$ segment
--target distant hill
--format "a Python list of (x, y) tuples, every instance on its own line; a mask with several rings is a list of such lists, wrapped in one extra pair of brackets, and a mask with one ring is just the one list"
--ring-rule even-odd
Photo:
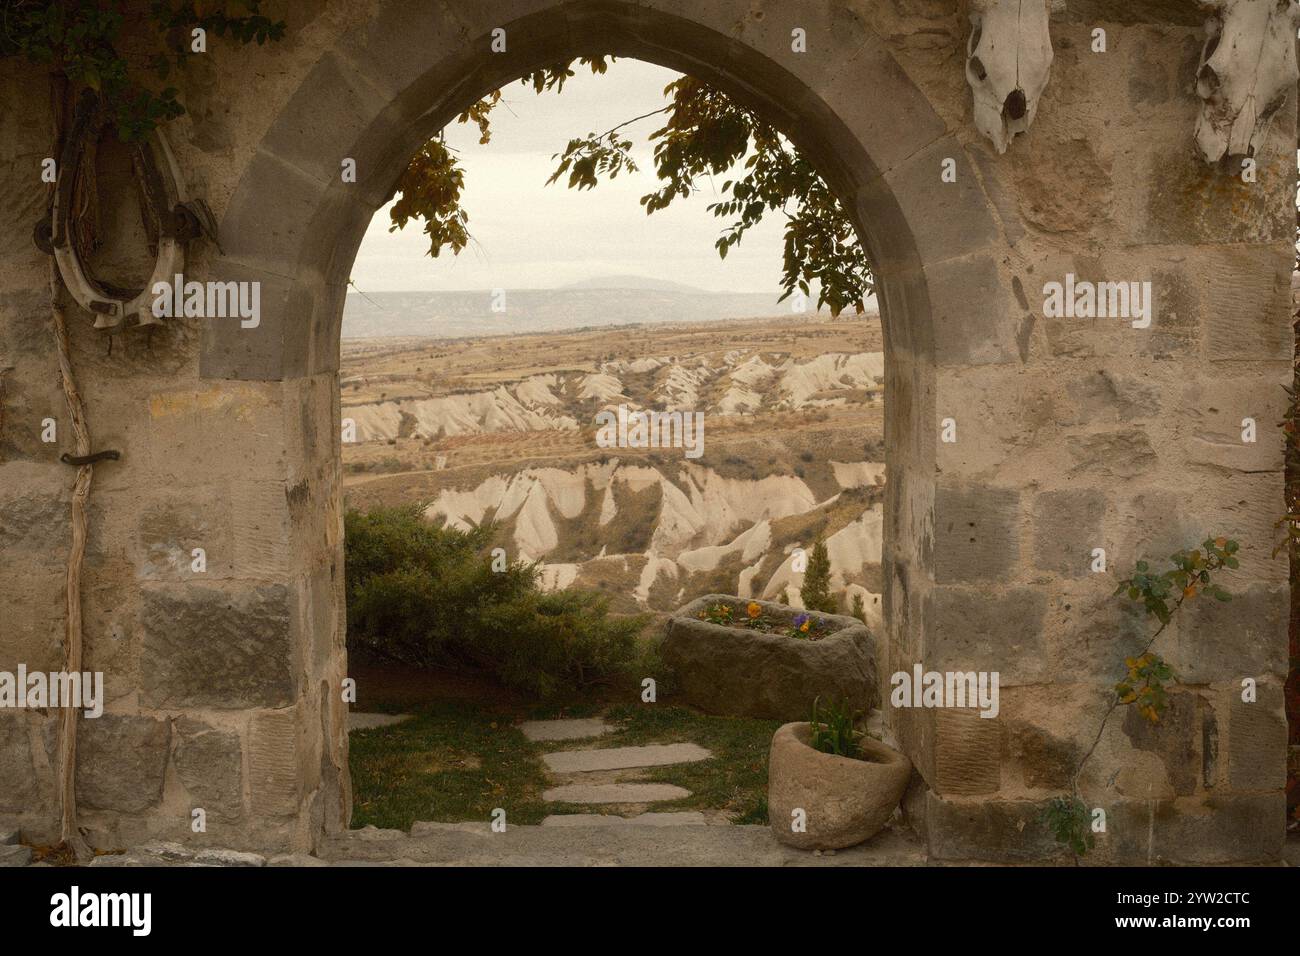
[(666, 291), (702, 295), (711, 294), (705, 290), (668, 280), (628, 274), (620, 274), (590, 278), (561, 286), (560, 290), (602, 289), (645, 290)]
[[(767, 317), (790, 312), (790, 302), (778, 303), (776, 295), (763, 293), (712, 293), (660, 280), (631, 276), (613, 276), (586, 280), (569, 287), (546, 290), (506, 290), (503, 312), (493, 311), (493, 294), (490, 290), (431, 292), (373, 292), (363, 296), (350, 291), (346, 298), (342, 334), (343, 338), (412, 337), (456, 338), (521, 332), (526, 333), (629, 324), (708, 321), (721, 319)], [(643, 283), (632, 288), (620, 284), (627, 282)]]

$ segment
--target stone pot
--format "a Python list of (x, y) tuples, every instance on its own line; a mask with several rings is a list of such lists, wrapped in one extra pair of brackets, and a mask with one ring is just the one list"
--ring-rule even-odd
[[(815, 699), (820, 697), (824, 704), (846, 700), (855, 711), (868, 712), (879, 704), (875, 642), (869, 630), (854, 617), (813, 612), (830, 626), (827, 635), (812, 641), (793, 638), (784, 633), (764, 633), (740, 627), (718, 625), (699, 619), (699, 614), (716, 603), (730, 603), (742, 614), (750, 600), (726, 595), (706, 595), (680, 608), (669, 619), (661, 653), (666, 664), (673, 669), (682, 699), (707, 713), (787, 720), (807, 719)], [(765, 617), (786, 626), (802, 611), (780, 604), (757, 600)]]
[[(807, 721), (784, 724), (773, 736), (769, 758), (769, 824), (778, 841), (802, 849), (838, 849), (859, 844), (877, 833), (890, 818), (907, 788), (912, 768), (907, 756), (870, 737), (861, 738), (861, 751), (865, 760), (822, 753), (811, 746), (811, 726)], [(806, 831), (797, 833), (792, 829), (795, 809), (803, 809)]]

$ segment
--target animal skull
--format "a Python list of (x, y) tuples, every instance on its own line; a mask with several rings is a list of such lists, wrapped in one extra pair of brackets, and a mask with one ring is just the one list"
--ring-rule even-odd
[(1028, 129), (1035, 117), (1041, 93), (1048, 83), (1053, 54), (1048, 24), (1049, 12), (1064, 6), (1056, 0), (971, 0), (972, 31), (968, 42), (967, 79), (973, 91), (975, 121), (978, 129), (992, 141), (1000, 154), (1005, 152), (1012, 138)]
[(1295, 46), (1300, 14), (1300, 0), (1200, 0), (1202, 6), (1214, 11), (1206, 24), (1207, 37), (1197, 75), (1196, 89), (1203, 102), (1196, 128), (1196, 142), (1206, 162), (1215, 163), (1225, 156), (1252, 156), (1264, 139), (1269, 124), (1300, 77)]

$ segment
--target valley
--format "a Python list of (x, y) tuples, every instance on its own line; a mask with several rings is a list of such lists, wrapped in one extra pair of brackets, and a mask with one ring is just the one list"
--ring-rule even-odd
[[(343, 444), (347, 506), (360, 509), (420, 501), (429, 520), (459, 527), (494, 521), (497, 543), (512, 558), (539, 562), (546, 587), (575, 586), (603, 591), (616, 611), (669, 611), (701, 594), (716, 592), (780, 600), (798, 606), (801, 577), (790, 558), (794, 550), (824, 539), (831, 560), (832, 586), (847, 613), (857, 595), (869, 620), (878, 620), (885, 470), (883, 448), (883, 345), (876, 315), (831, 321), (825, 315), (610, 327), (519, 335), (445, 339), (361, 338), (343, 340), (342, 419), (355, 441)], [(617, 407), (705, 413), (704, 454), (690, 460), (678, 448), (601, 448), (596, 441), (596, 413)]]

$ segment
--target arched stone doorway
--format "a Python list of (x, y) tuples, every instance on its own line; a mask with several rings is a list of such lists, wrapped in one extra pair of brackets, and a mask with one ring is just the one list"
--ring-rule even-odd
[[(932, 573), (934, 443), (917, 433), (931, 430), (935, 367), (941, 354), (957, 364), (998, 349), (997, 309), (973, 309), (965, 287), (973, 281), (993, 296), (1003, 287), (988, 246), (999, 234), (989, 203), (957, 140), (865, 23), (845, 10), (799, 24), (833, 46), (833, 54), (810, 57), (791, 53), (791, 22), (774, 11), (737, 32), (724, 15), (673, 4), (552, 3), (508, 4), (448, 18), (433, 11), (413, 17), (407, 4), (392, 4), (324, 55), (275, 118), (234, 192), (221, 226), (226, 256), (213, 267), (218, 280), (260, 280), (265, 301), (284, 304), (278, 312), (267, 309), (257, 330), (217, 325), (203, 341), (202, 374), (206, 379), (298, 380), (314, 400), (337, 407), (338, 340), (346, 281), (360, 237), (415, 149), (478, 97), (544, 64), (600, 51), (657, 62), (704, 78), (775, 119), (812, 158), (854, 213), (879, 275), (886, 336), (891, 522), (886, 535), (886, 620), (891, 621), (890, 653), (915, 658), (921, 634), (914, 630)], [(341, 563), (339, 535), (306, 515), (338, 516), (338, 446), (314, 421), (303, 429), (318, 439), (304, 448), (301, 512), (315, 533), (302, 556), (332, 570), (330, 579), (307, 577), (312, 606), (339, 605), (333, 589)], [(310, 686), (338, 686), (339, 612), (331, 612), (331, 626), (304, 633), (309, 659), (328, 663), (309, 675)], [(332, 775), (343, 766), (338, 709), (324, 701), (326, 765)], [(935, 337), (931, 285), (949, 296), (943, 314), (961, 317), (960, 341)], [(940, 164), (948, 156), (958, 162), (958, 184), (937, 203)], [(337, 172), (343, 157), (357, 160), (358, 183), (343, 183)], [(863, 103), (858, 80), (871, 75), (876, 102)], [(505, 30), (505, 53), (492, 53), (493, 29)]]
[[(84, 816), (118, 845), (161, 833), (189, 839), (189, 805), (222, 802), (221, 845), (302, 848), (348, 822), (346, 738), (339, 688), (344, 677), (338, 392), (339, 327), (348, 272), (365, 227), (419, 143), (479, 96), (542, 64), (590, 52), (636, 57), (695, 74), (761, 110), (805, 150), (853, 212), (879, 275), (887, 354), (887, 509), (881, 674), (924, 669), (1000, 672), (1001, 720), (983, 720), (973, 710), (886, 710), (924, 782), (907, 804), (935, 859), (1039, 859), (1054, 847), (1022, 837), (1048, 797), (1065, 790), (1070, 763), (1136, 633), (1111, 596), (1116, 574), (1216, 532), (1240, 538), (1249, 572), (1229, 610), (1198, 606), (1174, 636), (1171, 658), (1195, 686), (1169, 740), (1112, 725), (1103, 749), (1120, 782), (1109, 805), (1114, 862), (1224, 862), (1275, 858), (1282, 838), (1287, 567), (1269, 558), (1282, 487), (1280, 443), (1229, 441), (1243, 418), (1278, 421), (1288, 376), (1294, 129), (1288, 116), (1249, 191), (1193, 160), (1188, 145), (1197, 105), (1178, 66), (1199, 47), (1197, 17), (1092, 4), (1053, 28), (1059, 57), (1033, 132), (1000, 157), (974, 132), (960, 54), (968, 25), (957, 5), (936, 2), (788, 3), (777, 0), (485, 0), (476, 4), (375, 0), (311, 5), (291, 49), (255, 51), (204, 89), (181, 163), (208, 187), (225, 251), (191, 263), (194, 279), (261, 282), (261, 323), (203, 322), (198, 343), (180, 340), (168, 373), (131, 382), (91, 362), (86, 391), (99, 394), (98, 432), (129, 451), (98, 491), (107, 527), (129, 542), (91, 568), (121, 593), (92, 601), (87, 616), (90, 661), (119, 621), (134, 622), (124, 685), (83, 750), (111, 770), (145, 749), (159, 759), (131, 765), (146, 787), (89, 789)], [(1149, 331), (1044, 317), (1040, 288), (1065, 277), (1152, 280), (1159, 314)], [(222, 557), (203, 581), (147, 566), (154, 539), (187, 541), (197, 527)], [(53, 793), (34, 729), (13, 750), (34, 767), (17, 811), (34, 826), (49, 820)], [(60, 580), (57, 566), (9, 579), (14, 597)], [(1112, 29), (1112, 59), (1085, 56), (1093, 19)], [(216, 147), (201, 123), (221, 106), (231, 115)], [(1242, 708), (1237, 689), (1244, 676), (1259, 680), (1260, 707)], [(1103, 546), (1113, 573), (1090, 575), (1086, 560)], [(56, 486), (63, 473), (25, 464), (32, 481)], [(43, 260), (34, 254), (22, 281), (39, 293)], [(806, 30), (809, 53), (791, 51), (793, 28)], [(356, 160), (358, 182), (341, 181), (342, 159)], [(492, 52), (494, 29), (505, 30), (505, 52)]]

